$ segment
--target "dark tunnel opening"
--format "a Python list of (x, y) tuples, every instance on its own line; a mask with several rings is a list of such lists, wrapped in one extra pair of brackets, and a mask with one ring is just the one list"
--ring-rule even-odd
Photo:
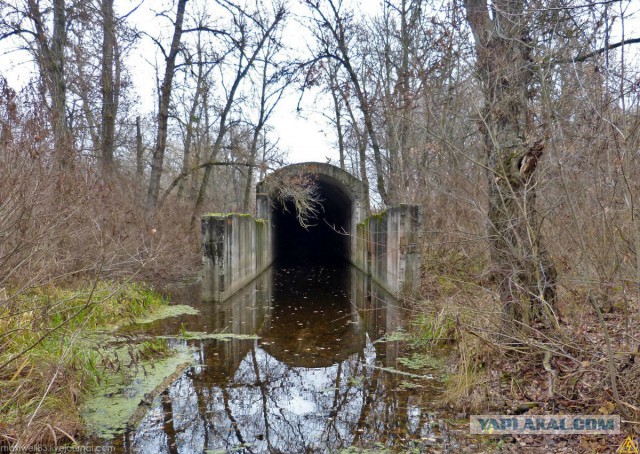
[(309, 228), (304, 228), (297, 219), (295, 207), (293, 201), (286, 201), (284, 207), (282, 204), (274, 206), (272, 214), (275, 258), (281, 263), (287, 264), (332, 263), (349, 260), (349, 236), (351, 228), (352, 202), (340, 187), (330, 181), (325, 181), (318, 177), (316, 181), (321, 202), (321, 206), (316, 219), (311, 219)]

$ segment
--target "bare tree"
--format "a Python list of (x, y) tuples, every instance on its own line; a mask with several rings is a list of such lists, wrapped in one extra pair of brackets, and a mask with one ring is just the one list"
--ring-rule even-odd
[[(199, 124), (201, 119), (198, 112), (201, 107), (203, 94), (205, 90), (205, 85), (208, 77), (215, 66), (205, 64), (204, 50), (201, 35), (202, 31), (198, 31), (196, 42), (196, 61), (188, 68), (194, 73), (195, 81), (195, 89), (189, 90), (192, 97), (186, 118), (183, 123), (184, 130), (182, 172), (186, 173), (192, 164), (192, 148), (195, 129)], [(177, 197), (182, 199), (185, 195), (187, 180), (182, 179), (179, 183)]]
[[(355, 146), (357, 149), (357, 156), (359, 175), (365, 186), (367, 194), (369, 193), (369, 181), (367, 169), (367, 161), (368, 133), (366, 128), (364, 125), (360, 126), (357, 119), (351, 104), (346, 93), (338, 86), (342, 97), (345, 101), (345, 106), (347, 110), (351, 124), (350, 125), (353, 136), (355, 140)], [(370, 201), (367, 197), (366, 204), (366, 208), (367, 212), (370, 212)]]
[(467, 19), (473, 33), (475, 44), (476, 64), (485, 104), (481, 113), (481, 130), (488, 161), (489, 206), (488, 221), (490, 250), (493, 267), (504, 309), (510, 320), (529, 325), (536, 320), (555, 320), (553, 308), (556, 297), (556, 271), (543, 242), (541, 231), (541, 221), (536, 212), (536, 169), (545, 147), (545, 128), (534, 123), (531, 86), (533, 78), (532, 44), (529, 39), (530, 27), (527, 3), (523, 0), (496, 0), (490, 5), (487, 0), (465, 0)]
[(68, 26), (67, 7), (65, 0), (52, 0), (50, 5), (42, 5), (40, 1), (32, 0), (25, 0), (17, 3), (4, 1), (0, 2), (0, 13), (2, 17), (0, 24), (0, 39), (5, 39), (15, 35), (21, 38), (26, 42), (24, 48), (32, 53), (40, 72), (42, 88), (44, 93), (48, 94), (47, 107), (49, 111), (53, 137), (54, 155), (59, 168), (67, 168), (73, 159), (72, 144), (67, 121), (67, 84), (65, 72), (65, 49), (67, 42), (67, 30)]
[(337, 73), (337, 68), (332, 64), (330, 62), (326, 71), (329, 78), (329, 88), (332, 98), (334, 109), (334, 120), (338, 143), (339, 161), (341, 169), (345, 170), (345, 150), (344, 135), (342, 115), (342, 109), (343, 95), (342, 91), (338, 85), (339, 83)]
[(248, 212), (251, 195), (251, 191), (254, 185), (254, 170), (259, 146), (260, 146), (262, 134), (265, 134), (265, 127), (270, 117), (281, 98), (288, 83), (289, 79), (289, 73), (283, 68), (279, 68), (275, 61), (276, 55), (280, 49), (281, 45), (279, 41), (274, 41), (269, 42), (264, 49), (264, 54), (261, 59), (262, 66), (259, 75), (259, 96), (258, 117), (253, 126), (253, 131), (249, 151), (248, 164), (251, 164), (247, 169), (246, 181), (243, 199), (243, 211)]
[[(232, 13), (238, 36), (232, 39), (237, 54), (234, 75), (218, 120), (218, 129), (216, 139), (212, 146), (208, 162), (215, 162), (229, 128), (228, 119), (241, 83), (253, 68), (263, 48), (272, 38), (274, 33), (286, 17), (286, 8), (282, 5), (275, 5), (273, 17), (263, 17), (260, 10), (253, 15), (248, 13), (241, 8), (229, 2), (223, 1), (222, 4)], [(213, 166), (206, 166), (203, 175), (190, 224), (194, 225), (205, 199), (205, 195), (210, 181)], [(249, 27), (248, 22), (254, 26)]]
[(160, 47), (163, 52), (166, 64), (162, 83), (159, 95), (157, 136), (155, 146), (153, 151), (151, 172), (147, 196), (146, 207), (148, 214), (153, 214), (157, 206), (164, 163), (164, 157), (167, 143), (169, 110), (173, 81), (175, 73), (176, 61), (179, 52), (186, 6), (187, 0), (178, 0), (174, 30), (169, 52), (167, 53)]
[(101, 7), (103, 39), (102, 52), (102, 75), (101, 79), (102, 95), (102, 113), (101, 130), (102, 134), (101, 153), (101, 161), (104, 172), (110, 173), (113, 171), (114, 161), (114, 148), (116, 115), (117, 111), (116, 106), (114, 72), (114, 50), (116, 46), (115, 26), (113, 6), (113, 0), (102, 0)]
[(374, 121), (370, 101), (362, 86), (360, 77), (352, 62), (352, 58), (350, 50), (350, 44), (354, 37), (352, 24), (350, 24), (350, 17), (345, 15), (342, 11), (342, 0), (326, 0), (321, 2), (309, 1), (304, 1), (314, 14), (317, 31), (316, 35), (321, 48), (317, 60), (332, 59), (338, 61), (347, 73), (357, 99), (359, 108), (362, 114), (373, 152), (376, 172), (376, 188), (384, 204), (388, 205), (394, 202), (393, 197), (389, 192), (385, 182), (381, 147)]

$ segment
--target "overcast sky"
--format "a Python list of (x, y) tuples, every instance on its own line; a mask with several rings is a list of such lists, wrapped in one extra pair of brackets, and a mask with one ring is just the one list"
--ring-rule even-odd
[[(288, 153), (290, 163), (312, 161), (326, 162), (330, 158), (334, 164), (338, 162), (338, 152), (335, 142), (335, 133), (322, 113), (331, 116), (333, 108), (330, 96), (321, 93), (317, 88), (307, 89), (300, 103), (300, 93), (296, 87), (289, 87), (269, 121), (270, 126), (274, 128), (274, 137), (278, 138), (279, 148)], [(137, 92), (142, 99), (142, 103), (147, 111), (154, 109), (156, 101), (153, 84), (148, 83), (155, 77), (150, 55), (155, 52), (155, 47), (148, 38), (141, 41), (130, 60)], [(288, 0), (290, 14), (283, 33), (283, 43), (297, 53), (304, 53), (313, 38), (307, 27), (302, 24), (304, 15), (308, 16), (308, 9), (298, 0)], [(129, 18), (131, 23), (153, 34), (153, 25), (156, 21), (153, 8), (158, 8), (158, 2), (147, 2)], [(351, 0), (344, 3), (358, 6), (357, 10), (366, 14), (374, 14), (381, 6), (381, 0)], [(123, 4), (130, 2), (134, 5), (139, 1), (124, 0)], [(298, 106), (302, 111), (297, 111)]]
[[(335, 163), (339, 157), (335, 144), (335, 133), (322, 113), (331, 116), (332, 106), (330, 98), (312, 89), (307, 92), (300, 103), (301, 113), (296, 112), (300, 95), (295, 86), (290, 88), (281, 101), (270, 122), (279, 141), (280, 148), (288, 153), (290, 162), (318, 161), (325, 162), (330, 159)], [(153, 65), (156, 60), (161, 61), (156, 55), (156, 47), (147, 36), (140, 39), (137, 46), (125, 63), (132, 74), (135, 94), (139, 100), (137, 104), (142, 116), (156, 110), (156, 98), (154, 90), (155, 75)], [(19, 89), (31, 78), (35, 76), (30, 56), (23, 52), (15, 52), (15, 44), (6, 41), (0, 43), (0, 52), (1, 58), (0, 73), (6, 77), (12, 87)], [(171, 35), (171, 24), (165, 19), (157, 19), (154, 11), (174, 2), (167, 0), (146, 0), (128, 19), (131, 24), (152, 35), (164, 34), (169, 39)], [(298, 53), (303, 52), (312, 38), (307, 28), (300, 23), (300, 15), (309, 14), (299, 0), (288, 0), (291, 12), (283, 35), (285, 44)], [(640, 8), (640, 0), (632, 0), (619, 5), (625, 10), (624, 14), (627, 18), (625, 34), (627, 38), (640, 36), (639, 22), (637, 15)], [(355, 6), (358, 13), (373, 14), (380, 9), (381, 0), (353, 0), (345, 2)], [(116, 12), (122, 14), (129, 11), (134, 5), (138, 5), (140, 0), (115, 0)], [(631, 49), (628, 54), (638, 56), (636, 49)], [(188, 8), (194, 3), (186, 3)]]
[[(299, 105), (300, 94), (295, 87), (291, 87), (286, 93), (272, 116), (270, 124), (274, 129), (274, 137), (278, 138), (279, 147), (288, 153), (290, 162), (318, 161), (325, 162), (330, 158), (337, 162), (338, 153), (334, 144), (334, 133), (320, 112), (326, 110), (329, 115), (332, 109), (331, 101), (324, 96), (319, 96), (319, 91), (312, 89), (307, 92)], [(156, 47), (147, 36), (140, 39), (135, 49), (129, 56), (125, 62), (133, 78), (134, 92), (138, 98), (137, 107), (141, 116), (155, 111), (157, 102), (155, 91), (155, 78), (154, 61), (162, 59), (156, 56)], [(16, 41), (6, 40), (0, 43), (0, 74), (8, 80), (11, 87), (19, 90), (24, 87), (29, 80), (37, 76), (31, 57), (25, 52), (16, 50)], [(164, 34), (169, 40), (172, 32), (170, 23), (165, 19), (158, 19), (154, 13), (170, 3), (166, 0), (146, 0), (128, 19), (130, 24), (152, 35)], [(289, 0), (290, 13), (283, 36), (286, 45), (298, 52), (304, 51), (311, 37), (306, 27), (302, 26), (298, 15), (304, 14), (306, 10), (298, 0)], [(115, 9), (117, 14), (124, 14), (139, 4), (139, 0), (115, 0)], [(358, 11), (374, 11), (380, 4), (380, 0), (366, 0)], [(295, 112), (298, 105), (301, 109), (301, 113)], [(189, 7), (192, 3), (187, 3), (187, 14)]]
[[(296, 112), (300, 98), (300, 92), (294, 87), (289, 87), (273, 114), (269, 123), (274, 129), (274, 137), (278, 138), (279, 147), (288, 153), (290, 162), (320, 161), (325, 163), (329, 157), (336, 163), (338, 159), (338, 152), (335, 145), (335, 133), (330, 129), (326, 118), (322, 116), (321, 112), (331, 113), (332, 107), (331, 100), (315, 89), (307, 90), (299, 106), (302, 112)], [(129, 61), (136, 87), (136, 91), (141, 98), (141, 103), (146, 111), (154, 110), (156, 101), (153, 84), (148, 83), (155, 79), (152, 54), (157, 50), (149, 38), (141, 40)], [(289, 0), (290, 13), (283, 35), (284, 44), (298, 54), (304, 52), (312, 37), (307, 28), (301, 25), (301, 16), (306, 13), (306, 8), (302, 6), (298, 0)], [(158, 8), (158, 2), (146, 1), (130, 18), (130, 23), (154, 35), (154, 24), (159, 24), (152, 9)], [(363, 10), (373, 12), (380, 4), (379, 0), (369, 0), (361, 3), (368, 5)], [(163, 27), (169, 23), (165, 19)], [(167, 30), (169, 37), (172, 30)], [(139, 2), (131, 1), (134, 5)], [(120, 4), (130, 2), (126, 0)]]

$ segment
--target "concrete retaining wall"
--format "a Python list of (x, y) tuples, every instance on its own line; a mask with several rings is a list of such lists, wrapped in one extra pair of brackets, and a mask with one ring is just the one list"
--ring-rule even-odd
[(223, 301), (248, 284), (267, 268), (273, 261), (271, 226), (267, 220), (257, 219), (249, 215), (231, 214), (211, 214), (203, 216), (201, 221), (202, 231), (203, 283), (203, 298), (208, 300)]
[(420, 249), (422, 233), (422, 214), (419, 206), (413, 205), (402, 205), (388, 209), (380, 214), (371, 216), (357, 225), (356, 236), (356, 252), (355, 265), (371, 276), (373, 280), (395, 296), (414, 296), (419, 292), (421, 253)]
[[(232, 214), (228, 215), (218, 214), (204, 215), (202, 221), (203, 299), (222, 302), (247, 285), (273, 263), (272, 231), (269, 216), (270, 212), (266, 200), (259, 200), (258, 212), (266, 215), (268, 219), (257, 219), (248, 215)], [(422, 216), (420, 208), (414, 205), (401, 205), (367, 218), (356, 226), (355, 245), (352, 263), (366, 273), (378, 284), (395, 296), (414, 296), (419, 292), (421, 258)]]

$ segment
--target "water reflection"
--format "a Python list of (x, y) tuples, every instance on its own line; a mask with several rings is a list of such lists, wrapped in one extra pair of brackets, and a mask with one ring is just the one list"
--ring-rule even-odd
[(395, 301), (356, 269), (346, 266), (333, 267), (272, 268), (228, 302), (200, 304), (201, 315), (157, 323), (150, 330), (158, 334), (175, 334), (179, 330), (257, 334), (260, 339), (203, 340), (191, 341), (197, 365), (191, 368), (154, 402), (150, 411), (136, 431), (125, 434), (118, 444), (119, 450), (133, 452), (253, 452), (257, 453), (330, 452), (353, 445), (365, 447), (380, 443), (386, 446), (408, 446), (411, 440), (421, 444), (432, 435), (431, 418), (422, 407), (423, 388), (419, 393), (405, 388), (407, 377), (386, 372), (383, 367), (394, 367), (400, 346), (394, 342), (376, 342), (386, 333), (393, 331), (401, 321)]

